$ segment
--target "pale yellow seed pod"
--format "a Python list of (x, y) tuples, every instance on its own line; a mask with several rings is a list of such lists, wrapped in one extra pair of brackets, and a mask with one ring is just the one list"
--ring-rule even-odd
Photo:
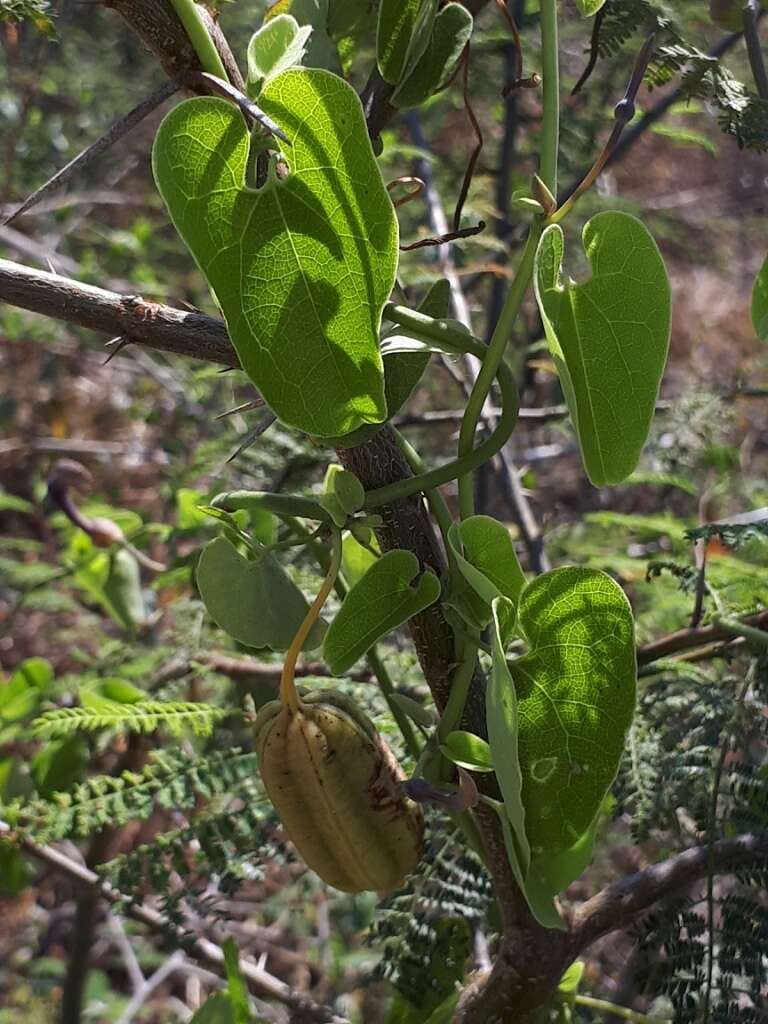
[(343, 891), (391, 891), (415, 868), (422, 854), (424, 823), (421, 808), (402, 793), (405, 776), (394, 755), (378, 734), (372, 722), (344, 694), (324, 688), (303, 696), (297, 710), (274, 701), (262, 708), (255, 723), (257, 752), (263, 784), (290, 838), (306, 864), (327, 883)]

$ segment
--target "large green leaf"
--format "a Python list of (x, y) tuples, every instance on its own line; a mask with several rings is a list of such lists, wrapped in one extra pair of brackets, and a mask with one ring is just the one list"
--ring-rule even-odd
[[(519, 759), (526, 834), (534, 857), (544, 857), (570, 850), (588, 831), (615, 776), (635, 707), (636, 664), (632, 613), (624, 592), (610, 577), (596, 570), (565, 566), (537, 577), (523, 590), (518, 607), (518, 624), (531, 648), (526, 655), (509, 663), (517, 695)], [(491, 736), (494, 765), (497, 761), (496, 747)]]
[[(197, 581), (201, 596), (212, 619), (223, 629), (241, 643), (255, 647), (267, 647), (277, 651), (287, 650), (307, 613), (308, 605), (301, 591), (286, 574), (272, 554), (260, 548), (253, 560), (246, 559), (227, 538), (219, 537), (210, 542), (203, 550), (197, 566)], [(323, 639), (325, 624), (321, 620), (312, 629), (304, 646), (305, 650), (316, 648)]]
[(762, 340), (768, 340), (768, 258), (765, 259), (755, 280), (752, 293), (751, 312), (753, 326), (756, 334)]
[(391, 84), (397, 84), (414, 67), (428, 46), (437, 10), (437, 0), (380, 0), (376, 42), (378, 66), (383, 78)]
[(436, 17), (428, 45), (418, 62), (406, 79), (396, 89), (392, 98), (392, 104), (402, 109), (419, 105), (427, 100), (441, 85), (454, 68), (472, 34), (473, 18), (469, 11), (462, 4), (451, 2), (441, 9)]
[(519, 749), (520, 716), (516, 690), (507, 661), (499, 623), (508, 617), (511, 603), (504, 597), (493, 600), (493, 626), (491, 636), (492, 667), (490, 681), (486, 691), (486, 715), (489, 741), (494, 769), (504, 802), (506, 814), (506, 826), (509, 831), (506, 842), (511, 864), (520, 888), (524, 891), (525, 881), (530, 863), (530, 847), (527, 836), (523, 798), (523, 781)]
[(491, 606), (494, 598), (508, 597), (510, 604), (500, 606), (500, 628), (502, 641), (506, 641), (514, 624), (514, 610), (525, 581), (508, 529), (496, 519), (481, 514), (453, 524), (449, 532), (449, 541), (460, 573), (471, 589), (472, 596), (458, 594), (459, 608), (463, 604), (469, 610), (476, 625), (483, 628), (491, 622), (492, 615)]
[(381, 312), (394, 283), (398, 240), (397, 221), (371, 149), (360, 101), (350, 86), (334, 75), (318, 69), (293, 68), (266, 83), (259, 104), (281, 126), (292, 143), (285, 150), (290, 173), (282, 179), (273, 166), (267, 183), (258, 190), (247, 187), (249, 134), (238, 109), (223, 100), (202, 97), (180, 104), (162, 121), (153, 150), (154, 175), (174, 223), (205, 274), (221, 306), (241, 363), (280, 420), (321, 437), (345, 434), (365, 423), (381, 423), (386, 415), (382, 361), (378, 345)]
[[(396, 335), (396, 331), (388, 331), (382, 339), (382, 352), (385, 380), (385, 393), (388, 419), (394, 417), (410, 396), (423, 374), (431, 355), (429, 348), (422, 343), (410, 351), (387, 351), (386, 346), (389, 339)], [(418, 311), (437, 319), (448, 317), (450, 302), (450, 285), (447, 279), (442, 278), (433, 283), (419, 306)], [(342, 438), (330, 439), (328, 443), (345, 447), (355, 446), (363, 443), (377, 432), (379, 425), (366, 425)]]
[(537, 876), (532, 881), (530, 870), (523, 876), (517, 837), (514, 833), (509, 819), (502, 818), (502, 828), (505, 845), (512, 870), (518, 885), (534, 917), (544, 928), (560, 930), (565, 930), (566, 926), (557, 909), (554, 899), (554, 895), (541, 885)]
[(382, 637), (437, 600), (440, 595), (440, 583), (436, 575), (428, 571), (419, 576), (419, 562), (411, 552), (398, 549), (385, 554), (372, 565), (346, 596), (325, 637), (323, 655), (333, 674), (338, 675), (346, 671)]
[(649, 429), (668, 350), (671, 310), (669, 282), (663, 262), (653, 238), (638, 219), (620, 212), (602, 212), (590, 220), (583, 230), (583, 242), (593, 271), (589, 280), (578, 285), (562, 275), (564, 240), (560, 226), (552, 225), (543, 232), (536, 257), (535, 288), (549, 346), (559, 373), (568, 406), (578, 435), (586, 470), (592, 482), (598, 486), (621, 482), (635, 469)]

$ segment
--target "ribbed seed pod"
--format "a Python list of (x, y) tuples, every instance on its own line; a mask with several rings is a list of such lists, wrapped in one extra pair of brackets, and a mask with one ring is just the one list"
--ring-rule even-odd
[(372, 722), (344, 694), (324, 688), (304, 696), (296, 710), (274, 700), (260, 711), (255, 724), (258, 760), (264, 786), (290, 838), (305, 862), (327, 883), (343, 891), (393, 890), (418, 863), (423, 844), (423, 815), (419, 806), (404, 796), (401, 786), (405, 776), (391, 751), (378, 734)]

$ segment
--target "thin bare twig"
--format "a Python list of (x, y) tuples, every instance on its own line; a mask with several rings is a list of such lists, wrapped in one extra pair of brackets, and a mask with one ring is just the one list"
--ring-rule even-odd
[(476, 164), (483, 147), (483, 135), (478, 121), (471, 104), (469, 93), (470, 43), (466, 43), (461, 60), (463, 64), (463, 96), (465, 109), (474, 133), (476, 141), (468, 162), (453, 217), (453, 231), (458, 232), (460, 228), (463, 209), (473, 177)]
[(139, 989), (135, 992), (118, 1019), (117, 1024), (131, 1024), (138, 1012), (160, 985), (183, 965), (185, 957), (182, 951), (175, 951), (154, 973), (145, 979)]
[(595, 17), (593, 23), (590, 44), (589, 58), (584, 70), (571, 91), (571, 95), (574, 96), (578, 94), (586, 83), (591, 75), (597, 63), (599, 55), (599, 39), (602, 23), (608, 8), (602, 7)]
[(747, 0), (744, 6), (742, 15), (745, 40), (748, 56), (753, 77), (758, 94), (762, 100), (768, 99), (768, 78), (759, 35), (759, 21), (762, 11), (759, 0)]
[[(621, 138), (612, 150), (605, 167), (611, 166), (624, 158), (629, 151), (652, 126), (658, 121), (677, 103), (686, 98), (685, 89), (681, 86), (665, 94), (658, 102), (648, 109), (636, 123), (622, 134)], [(729, 34), (716, 43), (708, 52), (708, 57), (719, 58), (723, 56), (741, 40), (742, 32)], [(559, 207), (575, 189), (586, 174), (582, 174), (574, 183), (566, 187), (558, 196)], [(760, 12), (763, 17), (766, 12)]]
[[(94, 871), (51, 846), (44, 846), (27, 837), (17, 836), (6, 822), (0, 821), (0, 836), (18, 842), (25, 852), (67, 876), (90, 892), (94, 892), (109, 903), (126, 905), (125, 913), (161, 935), (176, 936), (195, 957), (210, 966), (219, 974), (225, 974), (225, 957), (220, 946), (203, 936), (191, 937), (181, 928), (174, 925), (165, 915), (145, 904), (131, 904), (124, 895), (99, 877)], [(307, 1019), (332, 1024), (348, 1024), (328, 1009), (297, 993), (284, 982), (248, 959), (240, 958), (239, 964), (241, 972), (252, 991), (259, 995), (274, 999), (305, 1014)]]
[(83, 150), (24, 200), (1, 224), (8, 225), (34, 206), (46, 196), (65, 185), (75, 174), (88, 166), (180, 89), (183, 84), (177, 79), (168, 81), (116, 122), (93, 143)]
[(185, 84), (205, 86), (210, 92), (229, 100), (239, 108), (249, 121), (257, 123), (269, 133), (284, 142), (289, 143), (288, 138), (269, 116), (265, 113), (244, 93), (238, 88), (207, 72), (190, 71), (184, 74), (182, 78)]

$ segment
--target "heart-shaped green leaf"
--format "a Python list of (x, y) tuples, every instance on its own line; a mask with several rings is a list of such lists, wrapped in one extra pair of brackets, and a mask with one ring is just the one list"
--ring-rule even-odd
[[(245, 559), (228, 539), (219, 536), (204, 548), (198, 563), (197, 581), (201, 596), (211, 618), (223, 629), (241, 643), (254, 647), (268, 647), (276, 651), (287, 650), (307, 613), (308, 605), (302, 593), (284, 571), (271, 553), (260, 548), (254, 560)], [(312, 629), (304, 646), (305, 650), (313, 649), (321, 644), (326, 624), (320, 620)]]
[(248, 47), (247, 58), (248, 71), (247, 92), (250, 97), (258, 96), (265, 82), (293, 66), (301, 63), (308, 40), (312, 32), (312, 25), (299, 26), (295, 18), (286, 14), (281, 14), (266, 22), (252, 37)]
[(153, 150), (154, 175), (174, 223), (202, 269), (221, 306), (241, 363), (277, 416), (285, 422), (318, 436), (343, 435), (366, 423), (380, 423), (386, 416), (382, 362), (378, 344), (381, 312), (394, 283), (398, 239), (397, 222), (370, 145), (360, 101), (350, 86), (334, 75), (318, 69), (292, 68), (267, 83), (260, 95), (260, 106), (282, 127), (292, 144), (285, 149), (290, 172), (283, 180), (272, 167), (267, 184), (257, 190), (248, 187), (249, 133), (237, 108), (221, 99), (192, 99), (176, 107), (161, 124)]
[(451, 2), (441, 9), (436, 17), (427, 48), (410, 74), (396, 89), (392, 98), (392, 104), (402, 109), (420, 105), (436, 92), (454, 68), (472, 34), (473, 18), (469, 11), (461, 4)]
[(757, 337), (763, 340), (768, 340), (768, 258), (765, 259), (755, 280), (752, 293), (751, 312), (753, 326)]
[(454, 523), (449, 532), (449, 541), (459, 570), (471, 589), (471, 595), (458, 595), (459, 603), (467, 603), (474, 622), (478, 627), (483, 628), (491, 622), (492, 615), (491, 606), (496, 597), (509, 598), (509, 604), (501, 605), (499, 611), (502, 642), (506, 642), (514, 625), (514, 610), (525, 581), (509, 531), (497, 520), (481, 514)]
[(671, 308), (669, 283), (664, 264), (653, 238), (638, 219), (620, 212), (602, 212), (590, 220), (583, 230), (583, 240), (593, 275), (581, 285), (563, 277), (564, 237), (558, 224), (544, 230), (538, 249), (534, 274), (536, 294), (548, 341), (580, 443), (586, 471), (595, 486), (620, 483), (635, 469), (649, 430), (669, 345)]
[(436, 575), (428, 571), (420, 576), (414, 587), (413, 583), (419, 572), (419, 564), (415, 555), (405, 550), (394, 550), (385, 554), (372, 565), (347, 595), (327, 632), (323, 649), (324, 658), (335, 675), (344, 673), (382, 637), (437, 600), (440, 595), (440, 583)]
[[(565, 566), (537, 577), (523, 590), (518, 607), (518, 624), (529, 642), (530, 652), (509, 664), (517, 696), (519, 757), (526, 832), (533, 856), (547, 856), (571, 849), (588, 831), (615, 776), (635, 707), (636, 664), (632, 613), (624, 592), (610, 577), (596, 570)], [(496, 764), (496, 746), (490, 736)]]

